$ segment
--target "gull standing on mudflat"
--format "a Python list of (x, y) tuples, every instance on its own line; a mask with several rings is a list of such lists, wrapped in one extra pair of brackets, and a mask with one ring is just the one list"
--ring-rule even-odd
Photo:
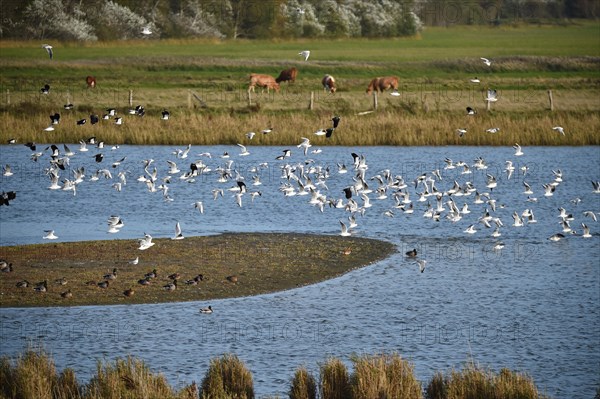
[(178, 223), (177, 221), (175, 228), (175, 236), (171, 238), (173, 239), (171, 240), (179, 240), (184, 239), (180, 225), (179, 221)]
[(343, 236), (350, 236), (351, 234), (346, 225), (343, 221), (339, 220), (341, 227), (341, 231), (340, 235)]

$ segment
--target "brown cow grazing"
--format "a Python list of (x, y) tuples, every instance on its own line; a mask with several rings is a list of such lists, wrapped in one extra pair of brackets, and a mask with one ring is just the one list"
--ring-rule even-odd
[(388, 76), (386, 77), (380, 77), (372, 79), (366, 91), (367, 94), (370, 94), (373, 90), (383, 92), (390, 88), (397, 92), (398, 86), (398, 77), (394, 76)]
[(323, 78), (322, 80), (322, 84), (324, 88), (324, 91), (328, 91), (333, 94), (336, 90), (336, 85), (334, 77), (330, 75), (326, 74)]
[(96, 84), (96, 78), (93, 76), (87, 76), (86, 79), (87, 87), (90, 88), (95, 88)]
[(266, 87), (267, 89), (267, 94), (269, 91), (269, 89), (274, 89), (277, 93), (280, 87), (279, 85), (272, 76), (263, 74), (250, 74), (249, 78), (250, 82), (249, 89), (248, 87), (248, 92), (255, 91), (255, 85), (263, 88)]
[(280, 83), (286, 81), (294, 83), (297, 76), (298, 70), (294, 67), (292, 67), (292, 68), (281, 71), (280, 75), (274, 80), (278, 83)]

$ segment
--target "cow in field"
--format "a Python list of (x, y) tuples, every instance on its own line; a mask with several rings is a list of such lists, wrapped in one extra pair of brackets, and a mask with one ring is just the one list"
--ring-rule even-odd
[(248, 92), (255, 91), (255, 85), (263, 88), (267, 87), (267, 94), (269, 91), (269, 89), (273, 89), (278, 93), (280, 86), (272, 76), (263, 74), (251, 74), (249, 77), (250, 84), (249, 85)]
[(276, 83), (280, 83), (286, 81), (294, 83), (298, 73), (298, 70), (294, 67), (292, 67), (292, 68), (281, 71), (281, 72), (277, 78), (275, 79)]
[(328, 91), (333, 94), (336, 90), (336, 83), (334, 77), (330, 75), (326, 74), (323, 78), (322, 80), (322, 84), (324, 89), (324, 91)]
[(96, 84), (96, 78), (93, 76), (87, 76), (86, 79), (87, 87), (90, 88), (95, 88)]
[(388, 76), (386, 77), (380, 77), (372, 79), (366, 91), (367, 94), (371, 94), (374, 91), (384, 92), (386, 90), (390, 88), (397, 92), (398, 86), (398, 77), (394, 76)]

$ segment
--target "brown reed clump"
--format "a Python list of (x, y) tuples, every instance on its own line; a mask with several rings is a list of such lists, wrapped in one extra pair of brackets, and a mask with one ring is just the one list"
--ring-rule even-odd
[(289, 396), (290, 399), (316, 399), (317, 395), (317, 387), (315, 379), (305, 367), (299, 367), (296, 371), (292, 380)]
[[(381, 93), (378, 109), (374, 111), (371, 98), (363, 93), (342, 93), (334, 98), (328, 97), (318, 98), (313, 111), (306, 110), (305, 103), (307, 94), (287, 95), (258, 101), (249, 106), (244, 98), (222, 99), (219, 95), (208, 110), (199, 111), (187, 108), (181, 100), (184, 94), (177, 90), (139, 89), (140, 103), (145, 105), (146, 117), (128, 115), (128, 105), (117, 106), (117, 114), (123, 115), (124, 125), (117, 125), (111, 120), (101, 120), (97, 126), (76, 126), (76, 121), (93, 113), (102, 114), (106, 103), (112, 103), (108, 98), (91, 98), (70, 112), (62, 111), (62, 98), (54, 99), (29, 100), (20, 104), (0, 105), (0, 118), (3, 128), (0, 132), (0, 144), (14, 137), (20, 145), (27, 142), (48, 143), (74, 143), (93, 135), (108, 144), (171, 145), (183, 144), (206, 145), (248, 143), (244, 132), (273, 127), (273, 132), (268, 135), (259, 135), (252, 141), (252, 145), (288, 145), (308, 136), (315, 145), (371, 146), (377, 145), (412, 146), (447, 145), (512, 145), (516, 142), (522, 145), (599, 145), (600, 116), (594, 90), (555, 89), (553, 95), (556, 110), (549, 111), (547, 90), (504, 89), (499, 100), (487, 112), (481, 91), (471, 92), (461, 87), (441, 92), (422, 90), (418, 84), (417, 88), (404, 90), (398, 98)], [(331, 138), (311, 136), (316, 129), (330, 127), (332, 115), (343, 116), (340, 125)], [(61, 113), (61, 121), (52, 132), (43, 131), (51, 123), (48, 114)], [(172, 114), (168, 121), (161, 120), (160, 113), (166, 106)], [(566, 128), (564, 137), (551, 129), (557, 124)], [(477, 116), (467, 116), (465, 110), (467, 106), (478, 109)], [(159, 105), (151, 102), (159, 94), (167, 96)], [(467, 129), (467, 134), (460, 138), (454, 131), (459, 128)], [(500, 127), (499, 133), (491, 134), (485, 131), (493, 127)]]
[(426, 399), (477, 399), (481, 398), (500, 399), (538, 399), (547, 397), (539, 393), (533, 381), (529, 376), (504, 368), (498, 373), (480, 368), (474, 365), (468, 365), (465, 369), (458, 371), (454, 370), (447, 376), (437, 372), (426, 387)]
[(0, 395), (7, 398), (22, 399), (73, 399), (80, 398), (80, 389), (72, 369), (66, 369), (58, 376), (54, 363), (47, 353), (41, 348), (29, 348), (15, 360), (13, 365), (7, 356), (0, 358)]
[(380, 355), (366, 355), (353, 359), (355, 370), (351, 378), (352, 384), (352, 399), (359, 399), (382, 398), (411, 399), (418, 399), (422, 398), (422, 388), (414, 373), (414, 366), (406, 360), (402, 359), (399, 354), (382, 354)]
[(118, 398), (126, 399), (149, 398), (175, 398), (176, 394), (169, 385), (164, 376), (160, 374), (156, 375), (152, 373), (144, 361), (129, 356), (125, 359), (116, 359), (115, 364), (98, 362), (96, 375), (91, 380), (86, 390), (85, 399)]
[(226, 354), (221, 357), (211, 360), (209, 368), (201, 384), (201, 393), (200, 397), (207, 399), (211, 398), (228, 399), (250, 399), (254, 398), (254, 392), (252, 375), (241, 360), (237, 356), (230, 354)]
[(321, 399), (344, 399), (350, 397), (351, 392), (350, 379), (347, 368), (341, 360), (336, 358), (329, 358), (320, 368), (320, 379)]

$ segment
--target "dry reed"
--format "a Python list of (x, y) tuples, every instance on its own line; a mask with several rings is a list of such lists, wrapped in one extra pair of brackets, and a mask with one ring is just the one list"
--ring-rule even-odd
[(350, 397), (351, 391), (350, 380), (347, 368), (341, 360), (336, 358), (329, 358), (320, 368), (320, 381), (321, 399), (344, 399)]
[(305, 367), (299, 367), (296, 371), (292, 380), (289, 395), (289, 399), (317, 399), (317, 385), (315, 379)]
[(505, 368), (501, 369), (499, 373), (483, 369), (470, 363), (465, 369), (458, 371), (453, 369), (448, 376), (437, 372), (426, 387), (426, 399), (477, 399), (481, 398), (500, 399), (539, 399), (547, 397), (539, 393), (531, 377)]
[[(353, 92), (338, 93), (334, 96), (317, 95), (314, 111), (307, 110), (309, 92), (288, 92), (276, 95), (257, 94), (250, 107), (247, 103), (246, 94), (238, 90), (229, 95), (225, 92), (203, 93), (202, 97), (208, 102), (209, 108), (188, 108), (185, 104), (186, 91), (164, 89), (161, 95), (150, 89), (137, 91), (135, 103), (146, 106), (146, 116), (140, 117), (127, 114), (130, 107), (121, 95), (104, 94), (85, 98), (72, 110), (63, 110), (64, 96), (46, 98), (35, 95), (26, 97), (25, 102), (0, 107), (0, 143), (6, 143), (9, 138), (16, 138), (19, 143), (33, 142), (46, 143), (75, 143), (92, 135), (110, 144), (178, 144), (209, 145), (242, 143), (260, 145), (289, 145), (300, 141), (300, 137), (307, 137), (319, 145), (369, 146), (374, 145), (416, 146), (423, 145), (513, 145), (515, 141), (523, 145), (599, 145), (600, 137), (594, 133), (600, 130), (600, 111), (594, 90), (559, 90), (554, 93), (555, 111), (548, 111), (546, 90), (507, 91), (487, 112), (479, 93), (465, 89), (422, 88), (416, 87), (397, 97), (380, 94), (378, 110), (372, 111), (372, 97)], [(89, 123), (90, 113), (102, 115), (108, 106), (114, 106), (123, 117), (124, 125), (117, 125), (111, 120), (102, 120), (94, 126)], [(330, 127), (332, 115), (340, 115), (343, 121), (330, 139), (312, 135), (318, 129)], [(50, 123), (49, 114), (61, 113), (61, 121), (52, 132), (43, 131)], [(274, 128), (271, 135), (259, 135), (250, 143), (244, 136), (249, 131), (259, 132), (268, 127)], [(466, 116), (465, 106), (476, 107), (479, 112), (474, 116)], [(556, 125), (563, 125), (567, 134), (562, 136), (551, 130)], [(172, 113), (169, 120), (161, 120), (160, 115), (165, 107)], [(468, 133), (462, 139), (454, 131), (459, 128), (466, 128)], [(500, 127), (500, 132), (495, 134), (485, 133), (490, 127)], [(89, 119), (87, 125), (77, 126), (76, 120)]]
[(355, 369), (351, 379), (353, 399), (387, 398), (408, 399), (418, 399), (422, 397), (422, 390), (420, 382), (416, 378), (413, 365), (406, 360), (402, 359), (399, 354), (382, 354), (380, 355), (366, 355), (353, 359)]
[(229, 399), (250, 399), (254, 398), (254, 392), (252, 375), (242, 362), (236, 355), (226, 354), (219, 358), (212, 359), (210, 363), (209, 368), (201, 384), (201, 398), (210, 399), (210, 398)]
[[(212, 360), (202, 382), (200, 394), (195, 382), (177, 391), (170, 386), (163, 375), (153, 373), (143, 361), (130, 356), (111, 362), (98, 362), (96, 373), (87, 384), (80, 385), (73, 371), (68, 368), (58, 374), (51, 357), (41, 348), (29, 348), (14, 359), (4, 356), (0, 358), (0, 398), (23, 399), (81, 399), (136, 398), (191, 399), (204, 398), (233, 399), (254, 398), (252, 376), (243, 363), (234, 355), (228, 354)], [(345, 365), (339, 359), (331, 358), (320, 366), (320, 387), (305, 367), (299, 367), (291, 379), (289, 398), (316, 398), (318, 388), (322, 399), (369, 399), (373, 398), (416, 399), (423, 397), (421, 383), (415, 378), (413, 366), (397, 354), (376, 355), (364, 355), (353, 359), (354, 371), (350, 377)], [(453, 370), (447, 374), (437, 372), (426, 385), (425, 399), (548, 399), (546, 395), (540, 393), (530, 376), (504, 368), (497, 373), (469, 363), (462, 371)]]

